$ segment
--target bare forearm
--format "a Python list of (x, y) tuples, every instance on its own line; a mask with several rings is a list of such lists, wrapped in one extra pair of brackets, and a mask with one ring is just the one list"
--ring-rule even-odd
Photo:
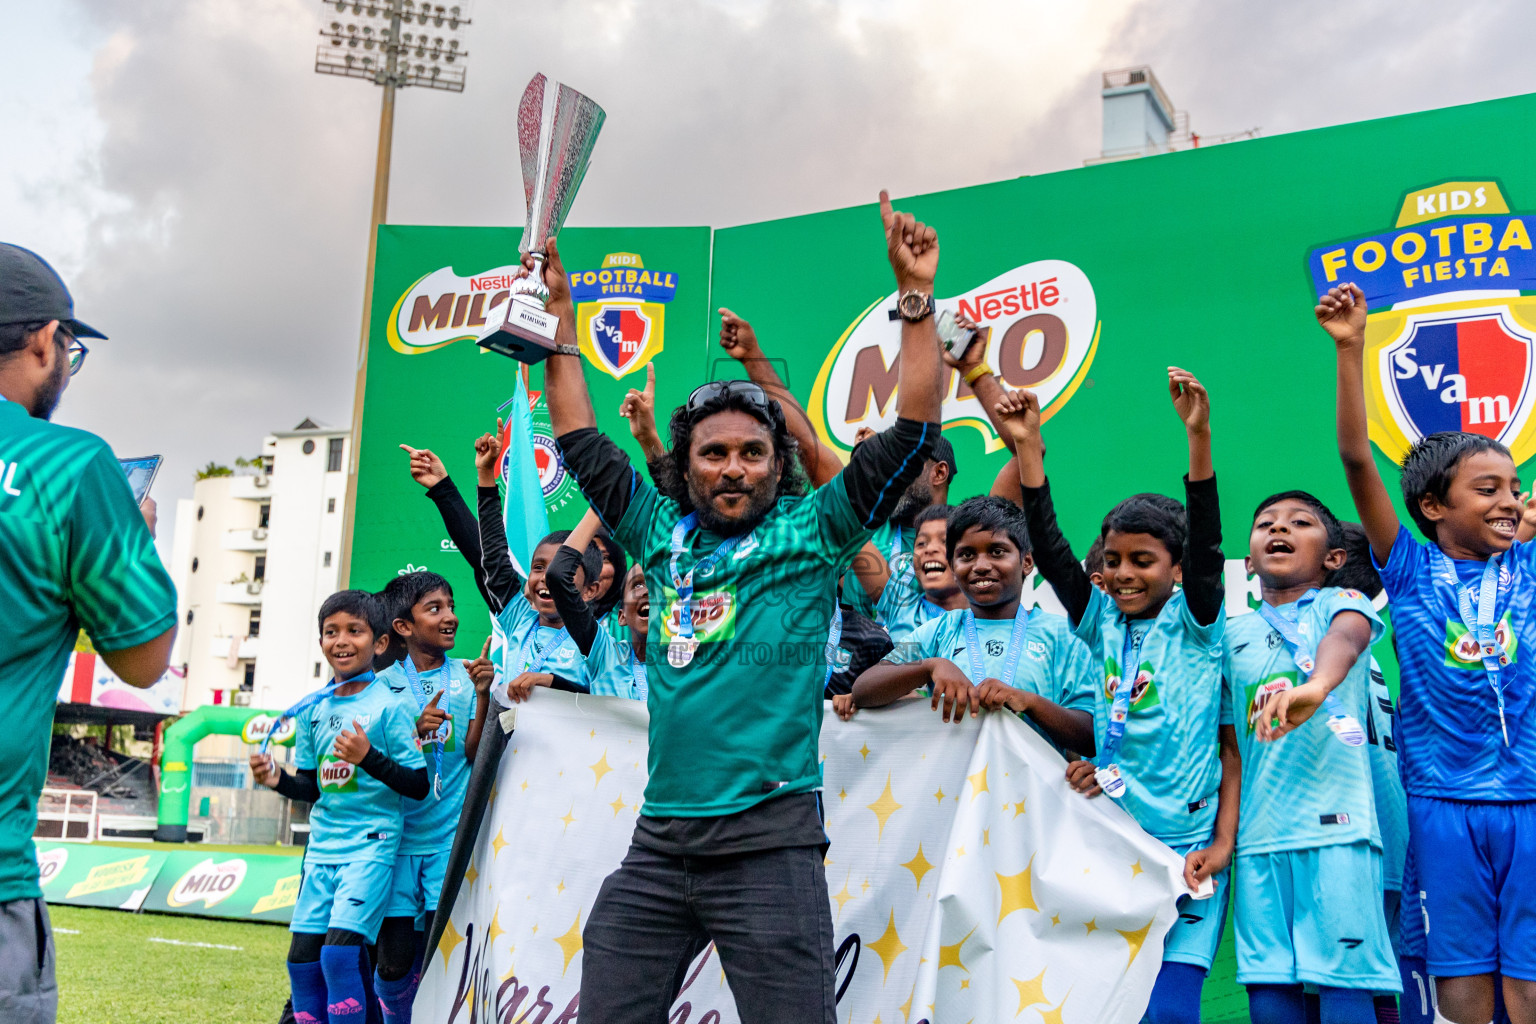
[[(545, 385), (552, 430), (556, 437), (578, 429), (596, 426), (595, 413), (584, 377), (582, 358), (578, 355), (565, 355), (556, 353), (545, 361)], [(577, 344), (573, 309), (561, 310), (556, 339), (557, 345), (573, 345)]]
[(1377, 561), (1385, 565), (1398, 531), (1397, 514), (1375, 463), (1369, 438), (1365, 406), (1363, 376), (1363, 355), (1360, 347), (1350, 346), (1338, 348), (1337, 379), (1337, 442), (1348, 485), (1363, 527)]
[(601, 521), (595, 512), (589, 508), (578, 523), (577, 527), (572, 530), (561, 546), (571, 548), (579, 554), (585, 551), (592, 542), (601, 526)]
[(1329, 693), (1339, 686), (1368, 647), (1371, 639), (1371, 625), (1361, 613), (1349, 611), (1335, 615), (1316, 652), (1314, 670), (1308, 681), (1322, 686)]
[(1242, 768), (1241, 756), (1234, 726), (1222, 725), (1219, 732), (1221, 773), (1218, 801), (1218, 809), (1213, 841), (1230, 847), (1235, 846), (1239, 817)]
[(1020, 484), (1024, 488), (1038, 488), (1044, 486), (1046, 478), (1043, 466), (1044, 450), (1043, 440), (1037, 436), (1017, 445), (1015, 449), (1016, 466)]
[(1187, 431), (1189, 454), (1189, 478), (1192, 482), (1210, 479), (1214, 474), (1211, 446), (1211, 435), (1209, 429), (1196, 429)]
[(476, 758), (485, 720), (489, 714), (489, 692), (477, 692), (476, 706), (474, 717), (466, 732), (465, 751), (467, 759), (472, 766)]
[(1045, 698), (1036, 698), (1026, 709), (1025, 713), (1041, 727), (1059, 746), (1073, 751), (1085, 757), (1090, 757), (1096, 752), (1096, 742), (1092, 713), (1065, 708)]
[(898, 415), (904, 418), (931, 423), (939, 421), (941, 414), (941, 385), (943, 378), (943, 368), (934, 319), (929, 316), (917, 322), (902, 320), (900, 364), (897, 403)]
[(750, 380), (758, 384), (780, 403), (785, 415), (787, 425), (798, 446), (801, 461), (813, 485), (819, 487), (832, 479), (844, 466), (836, 452), (822, 443), (817, 435), (805, 410), (778, 374), (772, 362), (760, 348), (755, 348), (738, 357)]
[(991, 373), (986, 373), (975, 379), (970, 385), (971, 389), (995, 432), (1010, 452), (1015, 451), (1015, 443), (1010, 432), (1006, 430), (1002, 421), (995, 408), (1005, 392), (997, 377)]
[(852, 691), (855, 707), (876, 707), (890, 704), (932, 681), (931, 673), (925, 662), (902, 664), (880, 662), (863, 673), (855, 682)]

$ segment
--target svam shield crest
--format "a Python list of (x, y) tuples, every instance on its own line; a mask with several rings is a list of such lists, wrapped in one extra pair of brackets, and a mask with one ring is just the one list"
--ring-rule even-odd
[(645, 352), (652, 328), (652, 319), (637, 305), (605, 304), (604, 308), (593, 316), (590, 322), (591, 340), (594, 351), (608, 366), (609, 371), (616, 376), (621, 376), (639, 360)]
[(1483, 309), (1408, 314), (1399, 338), (1382, 348), (1381, 369), (1390, 409), (1409, 444), (1438, 431), (1464, 431), (1482, 434), (1513, 448), (1528, 422), (1536, 392), (1533, 386), (1532, 332), (1515, 322), (1506, 309)]

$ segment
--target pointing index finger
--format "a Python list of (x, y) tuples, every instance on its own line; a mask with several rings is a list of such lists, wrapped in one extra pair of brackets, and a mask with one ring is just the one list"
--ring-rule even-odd
[(895, 216), (888, 191), (883, 188), (879, 194), (880, 213), (883, 223), (889, 228), (893, 221)]
[(407, 452), (413, 459), (419, 452), (419, 450), (413, 448), (412, 446), (402, 443), (399, 448)]
[(490, 650), (492, 641), (492, 637), (487, 637), (482, 648), (481, 657), (484, 658), (488, 657)]
[(439, 690), (428, 703), (427, 707), (436, 708), (443, 694), (444, 690)]

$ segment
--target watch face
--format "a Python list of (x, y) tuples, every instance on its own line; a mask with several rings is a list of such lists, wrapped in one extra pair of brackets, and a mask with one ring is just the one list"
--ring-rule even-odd
[(910, 319), (923, 316), (929, 307), (929, 296), (915, 292), (910, 292), (901, 296), (898, 305), (898, 310), (903, 317)]

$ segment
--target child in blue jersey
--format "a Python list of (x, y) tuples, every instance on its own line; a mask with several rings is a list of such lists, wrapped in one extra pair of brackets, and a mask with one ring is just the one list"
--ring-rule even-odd
[(948, 721), (962, 721), (967, 710), (1009, 708), (1058, 748), (1085, 754), (1093, 752), (1094, 668), (1084, 647), (1061, 616), (1019, 608), (1024, 580), (1032, 565), (1029, 538), (1022, 511), (1004, 499), (986, 496), (969, 499), (955, 509), (949, 522), (950, 545), (946, 553), (968, 603), (967, 609), (947, 611), (919, 627), (880, 663), (860, 675), (849, 701), (837, 706), (845, 721), (857, 708), (887, 705), (924, 686), (931, 686), (931, 705)]
[(932, 505), (915, 515), (915, 538), (911, 554), (901, 553), (888, 560), (873, 543), (867, 543), (854, 560), (851, 568), (863, 592), (873, 604), (875, 621), (883, 626), (894, 644), (900, 644), (919, 627), (951, 610), (963, 610), (969, 605), (951, 569), (947, 553), (947, 520), (953, 510), (948, 505)]
[(546, 583), (563, 622), (584, 658), (577, 686), (594, 695), (646, 700), (648, 692), (645, 662), (650, 603), (642, 567), (638, 563), (630, 568), (622, 581), (619, 618), (626, 631), (625, 639), (616, 639), (601, 625), (578, 586), (598, 554), (593, 542), (601, 523), (596, 514), (589, 509), (577, 526), (561, 544), (546, 572)]
[(1188, 510), (1163, 495), (1141, 494), (1122, 501), (1103, 521), (1102, 589), (1093, 583), (1058, 527), (1045, 474), (1038, 398), (1029, 390), (1007, 394), (998, 407), (1015, 442), (1024, 508), (1037, 563), (1102, 672), (1095, 694), (1096, 761), (1078, 760), (1068, 765), (1067, 780), (1089, 798), (1108, 791), (1152, 835), (1185, 856), (1187, 885), (1212, 900), (1181, 899), (1180, 916), (1164, 943), (1164, 959), (1146, 1016), (1154, 1024), (1199, 1021), (1202, 985), (1221, 938), (1227, 900), (1223, 879), (1235, 846), (1241, 770), (1233, 736), (1219, 733), (1222, 638), (1225, 622), (1220, 516), (1210, 449), (1209, 398), (1198, 380), (1186, 371), (1170, 366), (1167, 387), (1189, 443), (1189, 472), (1185, 482)]
[[(1257, 612), (1229, 620), (1225, 631), (1223, 731), (1234, 730), (1242, 757), (1242, 791), (1235, 874), (1237, 980), (1248, 987), (1254, 1024), (1298, 1024), (1307, 1018), (1305, 986), (1317, 990), (1322, 1020), (1342, 1024), (1375, 1024), (1374, 994), (1401, 988), (1382, 903), (1383, 873), (1368, 740), (1372, 711), (1369, 650), (1384, 628), (1363, 592), (1326, 585), (1330, 576), (1345, 564), (1344, 536), (1336, 519), (1318, 499), (1305, 491), (1287, 491), (1262, 500), (1254, 513), (1247, 565), (1260, 581), (1262, 603)], [(1328, 712), (1295, 728), (1286, 725), (1285, 706), (1296, 700), (1323, 702)]]
[(332, 683), (284, 713), (296, 721), (295, 775), (286, 774), (264, 751), (249, 758), (255, 779), (289, 798), (313, 803), (302, 880), (290, 927), (293, 934), (288, 961), (295, 1020), (302, 1024), (363, 1022), (371, 999), (367, 946), (375, 942), (384, 914), (403, 823), (401, 798), (422, 799), (430, 786), (421, 750), (416, 746), (414, 720), (387, 686), (375, 680), (371, 660), (385, 650), (388, 640), (378, 600), (364, 591), (351, 590), (335, 593), (320, 606), (320, 647), (334, 674)]
[(1536, 633), (1536, 546), (1515, 541), (1522, 510), (1518, 468), (1505, 447), (1483, 434), (1449, 431), (1432, 434), (1415, 443), (1403, 457), (1402, 496), (1409, 514), (1428, 543), (1419, 543), (1401, 523), (1376, 466), (1368, 432), (1364, 393), (1365, 297), (1358, 287), (1346, 283), (1320, 296), (1314, 313), (1337, 347), (1338, 443), (1348, 483), (1389, 597), (1401, 672), (1399, 711), (1400, 759), (1408, 804), (1409, 840), (1427, 919), (1428, 970), (1436, 979), (1439, 1015), (1456, 1024), (1486, 1024), (1494, 1015), (1496, 973), (1500, 973), (1508, 1016), (1521, 1024), (1536, 1021), (1536, 840), (1536, 660), (1522, 648)]
[[(527, 578), (519, 592), (513, 585), (520, 577), (510, 555), (496, 482), (501, 450), (498, 434), (488, 433), (475, 440), (482, 569), (495, 618), (505, 640), (498, 669), (506, 685), (509, 704), (526, 700), (535, 685), (575, 689), (582, 670), (582, 656), (562, 621), (544, 578), (550, 562), (570, 531), (555, 531), (542, 538), (530, 555)], [(601, 566), (600, 560), (590, 578), (595, 585)], [(583, 575), (582, 585), (585, 589), (589, 577)]]
[(483, 725), (489, 713), (489, 693), (495, 670), (487, 656), (490, 639), (476, 661), (457, 661), (447, 656), (455, 641), (458, 625), (451, 585), (438, 574), (419, 570), (392, 579), (381, 593), (395, 638), (404, 646), (405, 657), (377, 675), (416, 723), (417, 742), (425, 756), (432, 789), (424, 799), (404, 801), (404, 830), (394, 863), (391, 891), (379, 935), (375, 989), (387, 1024), (409, 1024), (423, 957), (421, 939), (431, 928)]

